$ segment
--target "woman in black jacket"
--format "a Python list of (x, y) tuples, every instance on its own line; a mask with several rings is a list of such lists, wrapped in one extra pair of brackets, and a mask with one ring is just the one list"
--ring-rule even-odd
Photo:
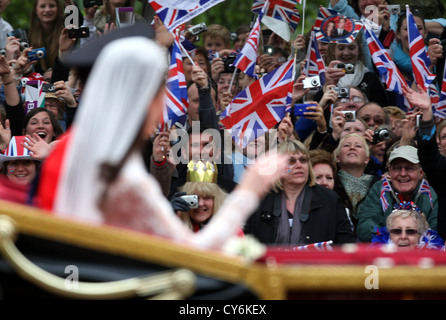
[(260, 242), (271, 245), (294, 246), (332, 240), (335, 243), (346, 243), (355, 241), (353, 233), (346, 213), (344, 204), (335, 192), (316, 184), (314, 174), (310, 164), (308, 151), (302, 143), (296, 140), (288, 140), (277, 146), (280, 153), (291, 155), (286, 176), (278, 181), (271, 192), (264, 199), (256, 211), (249, 219), (244, 228), (245, 233), (254, 235)]

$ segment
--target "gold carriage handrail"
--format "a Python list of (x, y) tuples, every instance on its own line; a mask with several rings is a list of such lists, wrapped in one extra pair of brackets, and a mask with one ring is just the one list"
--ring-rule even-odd
[(44, 270), (37, 266), (26, 258), (17, 248), (14, 243), (14, 239), (16, 235), (16, 230), (13, 219), (5, 215), (0, 215), (0, 250), (4, 257), (14, 268), (21, 276), (34, 284), (49, 291), (69, 298), (92, 299), (117, 299), (154, 296), (151, 299), (183, 299), (188, 297), (194, 292), (196, 277), (190, 270), (182, 269), (160, 273), (153, 275), (141, 277), (136, 277), (123, 280), (99, 283), (90, 283), (81, 281), (67, 285), (67, 281)]

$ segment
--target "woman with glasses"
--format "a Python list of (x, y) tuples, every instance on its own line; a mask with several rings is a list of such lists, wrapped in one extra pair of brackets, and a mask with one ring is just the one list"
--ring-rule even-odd
[(260, 205), (247, 222), (244, 229), (245, 234), (252, 234), (261, 242), (269, 245), (294, 246), (333, 240), (334, 244), (354, 242), (355, 240), (345, 209), (344, 205), (338, 195), (332, 190), (317, 184), (310, 160), (309, 150), (299, 141), (290, 139), (279, 144), (278, 152), (289, 156), (288, 165), (284, 176), (277, 181), (269, 193), (262, 201)]
[(386, 220), (386, 226), (377, 230), (377, 235), (371, 240), (375, 244), (387, 244), (396, 247), (398, 251), (408, 251), (416, 249), (437, 249), (444, 250), (444, 240), (440, 238), (434, 230), (430, 229), (429, 225), (424, 214), (415, 206), (409, 204), (405, 206), (397, 206), (388, 217)]
[(358, 219), (357, 234), (361, 241), (369, 242), (376, 233), (376, 229), (385, 226), (386, 220), (395, 205), (401, 203), (413, 203), (423, 211), (430, 226), (434, 231), (437, 227), (438, 199), (436, 192), (430, 187), (428, 182), (424, 178), (424, 172), (421, 167), (416, 148), (412, 146), (400, 146), (390, 153), (388, 164), (388, 174), (389, 176), (375, 183), (370, 190), (367, 196), (358, 208), (357, 215)]

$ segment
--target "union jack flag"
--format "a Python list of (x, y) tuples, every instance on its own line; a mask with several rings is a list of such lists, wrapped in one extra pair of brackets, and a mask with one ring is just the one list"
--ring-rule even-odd
[[(368, 24), (364, 24), (364, 33), (374, 64), (376, 67), (382, 83), (385, 83), (387, 91), (391, 91), (403, 95), (402, 88), (408, 85), (400, 71), (384, 47)], [(409, 114), (413, 108), (405, 97), (403, 96), (407, 113)]]
[(420, 186), (419, 193), (423, 194), (427, 194), (429, 197), (431, 208), (433, 208), (433, 200), (429, 184), (428, 183), (425, 179), (423, 179)]
[(225, 0), (147, 0), (152, 7), (155, 12), (163, 22), (166, 27), (168, 31), (172, 31), (178, 26), (185, 23), (204, 12), (210, 8)]
[(367, 44), (371, 53), (373, 61), (381, 78), (381, 81), (386, 84), (386, 90), (395, 92), (403, 95), (402, 88), (407, 86), (407, 83), (404, 78), (400, 71), (388, 53), (374, 33), (366, 23), (365, 25), (365, 37), (367, 41)]
[(324, 61), (319, 51), (314, 31), (311, 31), (310, 41), (307, 52), (306, 61), (302, 74), (309, 76), (319, 76), (320, 82), (322, 86), (325, 84), (325, 66)]
[(385, 212), (389, 206), (389, 204), (387, 200), (385, 195), (387, 192), (391, 192), (392, 190), (390, 183), (387, 178), (386, 176), (383, 180), (383, 181), (380, 193), (380, 201), (382, 208), (383, 211)]
[(247, 75), (253, 78), (258, 78), (255, 73), (255, 69), (257, 58), (257, 53), (259, 41), (260, 30), (261, 20), (263, 16), (263, 9), (258, 16), (256, 22), (253, 27), (244, 46), (234, 62), (233, 65), (242, 71)]
[(331, 246), (332, 243), (333, 245), (333, 241), (331, 240), (327, 241), (315, 243), (299, 246), (292, 248), (293, 251), (297, 251), (306, 250), (316, 249), (318, 251), (332, 251), (333, 249)]
[[(316, 40), (324, 42), (333, 42), (345, 44), (352, 43), (355, 39), (363, 27), (363, 25), (361, 21), (349, 18), (345, 16), (339, 14), (337, 11), (323, 7), (321, 6), (317, 17), (312, 29), (316, 34)], [(329, 21), (333, 21), (337, 22), (340, 18), (346, 19), (346, 30), (349, 30), (349, 33), (344, 37), (338, 37), (332, 38), (326, 34), (322, 29), (324, 28), (324, 24)]]
[(429, 86), (435, 78), (435, 74), (431, 73), (429, 69), (431, 62), (429, 57), (426, 51), (424, 40), (420, 33), (413, 17), (414, 16), (407, 5), (406, 11), (407, 21), (407, 25), (409, 44), (412, 67), (414, 78), (417, 84), (423, 87), (426, 91)]
[[(266, 19), (264, 19), (263, 23), (268, 26), (271, 30), (283, 38), (287, 41), (291, 40), (290, 39), (290, 35), (294, 33), (301, 18), (297, 9), (296, 4), (301, 2), (294, 0), (267, 0), (265, 11), (265, 15)], [(254, 0), (252, 7), (252, 12), (260, 14), (261, 11), (265, 4), (265, 0)], [(278, 22), (283, 22), (289, 30), (283, 30), (283, 26)]]
[(238, 145), (243, 149), (250, 142), (273, 127), (284, 117), (286, 112), (290, 108), (293, 83), (292, 75), (294, 64), (294, 59), (291, 60), (256, 81), (237, 95), (222, 113), (220, 117), (223, 124)]
[(171, 61), (168, 73), (168, 78), (166, 82), (165, 99), (166, 106), (163, 110), (162, 118), (160, 122), (160, 131), (169, 130), (177, 121), (184, 125), (187, 117), (188, 102), (187, 87), (183, 67), (182, 55), (178, 35), (176, 33), (174, 43), (170, 49), (171, 57)]

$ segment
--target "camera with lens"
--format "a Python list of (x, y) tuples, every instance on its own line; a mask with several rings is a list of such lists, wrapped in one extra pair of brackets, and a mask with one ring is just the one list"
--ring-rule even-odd
[(319, 76), (311, 76), (313, 77), (308, 77), (304, 79), (303, 80), (303, 89), (311, 89), (320, 87), (321, 85)]
[(21, 51), (30, 47), (28, 38), (26, 30), (18, 28), (8, 33), (7, 34), (8, 37), (14, 37), (18, 39), (20, 43)]
[(202, 23), (196, 25), (189, 28), (188, 31), (189, 32), (191, 36), (195, 36), (206, 31), (207, 31), (207, 27), (205, 23), (206, 22), (202, 22)]
[(235, 62), (236, 56), (231, 54), (231, 55), (226, 56), (222, 58), (222, 60), (224, 64), (224, 73), (232, 73), (235, 71), (236, 67), (232, 65)]
[(333, 90), (337, 92), (337, 97), (340, 98), (348, 98), (350, 95), (350, 88), (346, 87), (334, 87)]
[(395, 4), (397, 5), (387, 5), (387, 9), (389, 10), (390, 14), (399, 15), (401, 11), (401, 8), (399, 4)]
[(273, 47), (271, 46), (264, 46), (263, 51), (269, 55), (271, 55), (273, 52)]
[(50, 83), (43, 83), (42, 86), (42, 92), (55, 93), (56, 93), (57, 89), (56, 91), (56, 86), (54, 84)]
[(190, 209), (194, 208), (198, 208), (199, 204), (198, 199), (198, 195), (184, 195), (180, 197), (184, 200), (188, 203)]
[(29, 61), (36, 61), (40, 59), (45, 59), (47, 56), (46, 50), (43, 46), (42, 48), (33, 49), (32, 51), (28, 53), (28, 57)]
[(343, 69), (346, 74), (353, 74), (355, 70), (355, 65), (350, 63), (340, 63), (336, 65), (336, 68)]
[(372, 144), (376, 144), (383, 141), (390, 139), (390, 134), (388, 130), (386, 129), (377, 129), (376, 131), (375, 129), (373, 136), (373, 140)]
[(355, 122), (356, 118), (356, 114), (355, 111), (351, 111), (347, 110), (348, 111), (341, 111), (344, 115), (346, 123), (347, 122)]
[(79, 28), (76, 28), (68, 29), (68, 37), (71, 39), (85, 38), (89, 38), (90, 36), (90, 31), (88, 27), (83, 27)]

